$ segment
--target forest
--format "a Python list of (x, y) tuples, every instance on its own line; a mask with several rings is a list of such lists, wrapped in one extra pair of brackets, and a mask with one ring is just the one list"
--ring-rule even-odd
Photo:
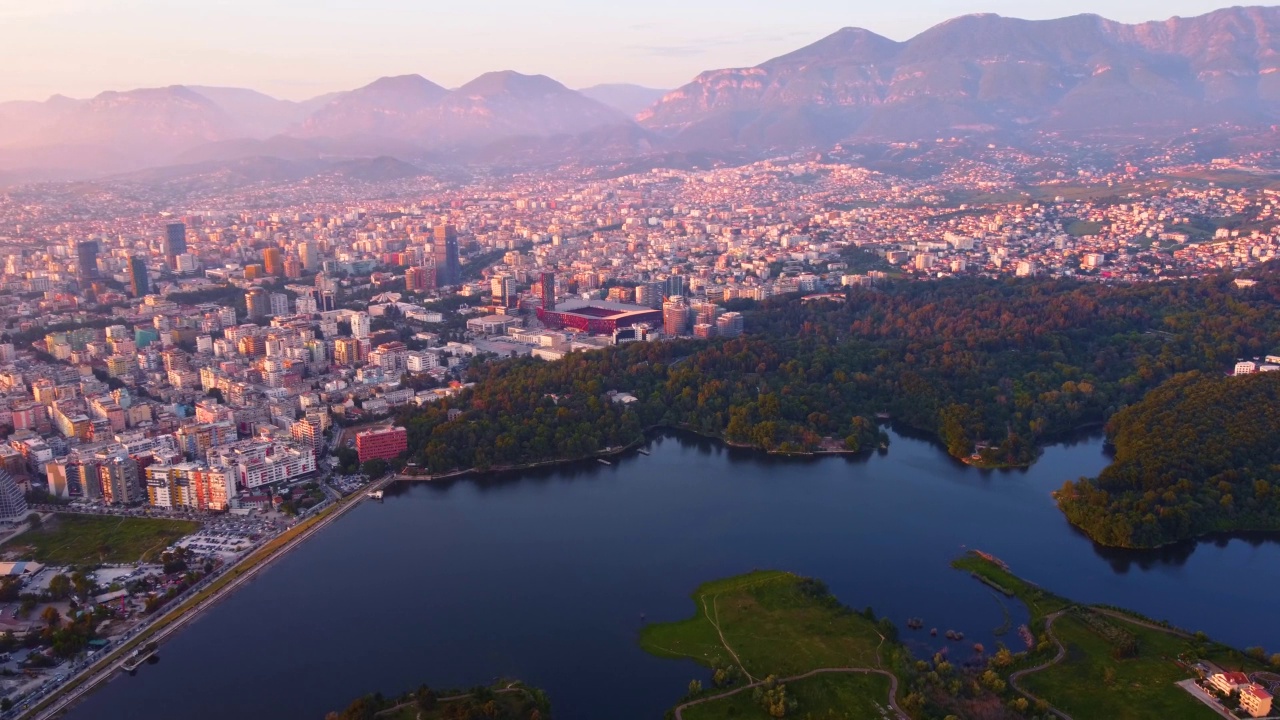
[(1096, 478), (1067, 483), (1057, 494), (1058, 502), (1068, 519), (1101, 545), (1147, 549), (1213, 532), (1280, 530), (1280, 372), (1234, 377), (1194, 372), (1176, 376), (1133, 405), (1117, 413), (1107, 428), (1115, 449), (1115, 461)]
[[(1241, 357), (1270, 353), (1280, 342), (1280, 266), (1253, 270), (1258, 286), (1237, 289), (1231, 276), (1141, 284), (1102, 284), (1063, 279), (954, 279), (941, 282), (888, 282), (880, 287), (849, 289), (844, 300), (807, 301), (795, 296), (774, 298), (746, 311), (747, 334), (738, 339), (637, 344), (572, 355), (554, 363), (525, 359), (478, 362), (468, 371), (475, 387), (448, 401), (400, 418), (409, 430), (415, 461), (433, 473), (472, 468), (484, 469), (588, 455), (639, 440), (647, 428), (677, 427), (774, 452), (807, 452), (823, 449), (871, 450), (885, 441), (875, 418), (887, 414), (897, 424), (935, 436), (953, 456), (987, 467), (1022, 466), (1034, 462), (1041, 446), (1085, 426), (1099, 425), (1173, 376), (1194, 370), (1221, 372)], [(633, 394), (638, 401), (626, 405), (610, 401), (609, 391)], [(463, 411), (450, 422), (449, 409)]]

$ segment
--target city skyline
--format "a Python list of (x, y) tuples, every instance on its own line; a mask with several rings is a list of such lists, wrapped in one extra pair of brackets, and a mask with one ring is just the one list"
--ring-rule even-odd
[(574, 0), (562, 0), (534, 9), (505, 0), (489, 4), (484, 13), (463, 10), (445, 15), (395, 0), (375, 0), (356, 9), (340, 2), (303, 6), (293, 0), (274, 0), (265, 4), (234, 0), (213, 10), (160, 0), (124, 0), (107, 8), (80, 0), (50, 0), (38, 5), (0, 6), (0, 18), (14, 35), (0, 49), (0, 59), (15, 70), (0, 82), (0, 100), (43, 100), (55, 94), (87, 98), (104, 91), (180, 84), (249, 87), (280, 98), (298, 100), (361, 86), (381, 76), (416, 73), (453, 88), (484, 72), (508, 69), (551, 76), (574, 88), (614, 82), (673, 89), (708, 69), (754, 65), (812, 42), (848, 25), (860, 27), (902, 41), (954, 16), (982, 11), (1035, 20), (1091, 12), (1125, 23), (1201, 15), (1223, 6), (1218, 2), (1187, 0), (1161, 4), (1150, 2), (1072, 4), (1056, 0), (1031, 7), (1005, 0), (923, 0), (906, 7), (879, 7), (839, 10), (822, 1), (779, 5), (756, 0), (740, 3), (708, 2), (692, 8), (664, 0), (646, 6), (644, 16)]

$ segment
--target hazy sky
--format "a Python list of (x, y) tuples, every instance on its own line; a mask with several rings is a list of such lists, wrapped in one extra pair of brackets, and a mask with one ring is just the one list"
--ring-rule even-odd
[(900, 41), (954, 15), (981, 12), (1040, 19), (1090, 11), (1127, 22), (1202, 14), (1228, 3), (1223, 0), (845, 0), (475, 0), (447, 3), (436, 0), (0, 0), (0, 99), (43, 99), (55, 93), (84, 98), (103, 90), (175, 84), (241, 85), (293, 100), (359, 86), (384, 75), (418, 73), (448, 87), (457, 86), (485, 71), (504, 69), (547, 74), (574, 88), (605, 82), (631, 82), (666, 88), (682, 85), (703, 69), (752, 65), (810, 43), (842, 27), (861, 26)]

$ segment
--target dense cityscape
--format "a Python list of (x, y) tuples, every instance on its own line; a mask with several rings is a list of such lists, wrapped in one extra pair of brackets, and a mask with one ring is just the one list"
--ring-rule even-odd
[[(45, 177), (0, 145), (0, 217), (0, 718), (51, 718), (73, 709), (110, 678), (158, 663), (162, 642), (342, 518), (407, 502), (405, 488), (426, 486), (443, 505), (456, 482), (475, 479), (481, 496), (536, 470), (534, 491), (561, 492), (569, 479), (658, 453), (671, 436), (719, 462), (755, 462), (784, 478), (862, 473), (908, 444), (905, 463), (1002, 493), (1051, 449), (1092, 455), (1022, 507), (994, 500), (1000, 518), (931, 543), (1002, 623), (976, 637), (907, 619), (845, 607), (822, 581), (715, 557), (718, 570), (749, 573), (699, 587), (694, 620), (651, 623), (642, 605), (635, 634), (649, 655), (701, 664), (682, 699), (658, 692), (670, 718), (829, 717), (1029, 719), (1271, 717), (1280, 657), (1263, 649), (1269, 628), (1240, 630), (1235, 647), (1110, 604), (1112, 596), (1075, 584), (1059, 594), (1015, 574), (1006, 561), (969, 543), (1022, 544), (986, 530), (1051, 505), (1058, 543), (1115, 572), (1185, 564), (1199, 542), (1267, 552), (1280, 522), (1280, 467), (1270, 461), (1279, 434), (1280, 164), (1276, 126), (1224, 112), (1155, 139), (1050, 124), (1073, 107), (1067, 91), (1035, 119), (992, 109), (991, 121), (868, 136), (771, 115), (770, 95), (731, 140), (702, 146), (675, 143), (716, 116), (724, 87), (743, 93), (823, 68), (832, 42), (861, 69), (911, 59), (910, 43), (871, 42), (850, 29), (755, 69), (711, 71), (622, 115), (544, 77), (495, 72), (450, 91), (412, 75), (384, 79), (293, 113), (243, 158), (173, 164), (204, 145), (172, 146), (140, 166), (119, 159)], [(503, 658), (466, 690), (370, 688), (335, 719), (550, 718), (548, 693), (497, 673), (531, 668)], [(436, 136), (394, 158), (382, 152), (472, 98), (519, 96), (523, 82), (582, 116), (583, 127), (550, 124), (534, 150), (520, 130), (450, 147)], [(832, 91), (851, 107), (878, 92), (877, 108), (914, 94), (890, 90), (910, 75), (875, 72)], [(933, 491), (893, 505), (901, 534), (933, 538), (940, 522)], [(825, 548), (848, 549), (827, 527), (860, 528), (851, 516), (810, 523), (806, 516), (778, 523)], [(745, 523), (706, 513), (710, 541), (756, 550)], [(252, 154), (283, 137), (317, 153), (313, 165)], [(76, 113), (93, 103), (0, 108), (0, 136), (29, 112)], [(654, 153), (618, 152), (608, 122), (671, 136), (627, 136)], [(476, 606), (501, 592), (455, 579), (439, 586)], [(1108, 39), (1152, 52), (1157, 35), (1104, 30)], [(496, 548), (502, 532), (470, 517), (448, 531), (476, 531)], [(787, 495), (761, 501), (760, 514), (786, 513)], [(1080, 64), (1071, 83), (1112, 71)], [(344, 158), (366, 140), (376, 157)], [(1263, 90), (1274, 70), (1250, 66)], [(162, 92), (197, 104), (178, 85)], [(560, 486), (542, 484), (567, 463)]]
[[(7, 522), (21, 528), (33, 509), (204, 518), (229, 511), (242, 520), (208, 544), (207, 528), (179, 543), (207, 564), (179, 590), (361, 486), (348, 481), (363, 467), (374, 478), (406, 449), (403, 429), (385, 426), (355, 434), (342, 431), (457, 394), (473, 358), (531, 356), (548, 360), (626, 342), (738, 336), (745, 327), (736, 303), (792, 294), (819, 296), (892, 278), (928, 283), (952, 276), (1075, 277), (1102, 283), (1141, 282), (1247, 269), (1275, 258), (1276, 193), (1217, 185), (1207, 176), (1255, 171), (1268, 158), (1253, 156), (1136, 170), (1133, 166), (1040, 180), (1016, 155), (998, 153), (928, 180), (908, 180), (833, 160), (796, 158), (702, 171), (655, 170), (606, 180), (574, 179), (572, 172), (469, 183), (423, 180), (381, 188), (395, 199), (308, 202), (309, 183), (241, 190), (242, 211), (201, 199), (157, 214), (106, 190), (88, 208), (30, 201), (27, 190), (10, 191), (1, 206), (7, 344), (0, 345), (1, 424), (11, 428), (3, 445), (0, 508)], [(131, 617), (120, 597), (158, 609), (151, 584), (100, 594), (98, 606)], [(123, 585), (102, 572), (76, 581), (104, 591)], [(18, 569), (46, 591), (57, 570)], [(976, 189), (997, 199), (955, 200)], [(160, 569), (143, 562), (129, 575)]]

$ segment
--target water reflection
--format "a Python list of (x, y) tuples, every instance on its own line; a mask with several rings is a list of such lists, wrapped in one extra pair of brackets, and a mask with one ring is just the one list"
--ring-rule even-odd
[[(1066, 480), (1099, 472), (1109, 462), (1097, 435), (1047, 449), (1040, 462), (1023, 471), (980, 471), (956, 462), (935, 444), (894, 432), (888, 454), (815, 458), (773, 457), (686, 433), (665, 433), (650, 439), (649, 456), (628, 452), (607, 466), (591, 461), (491, 476), (389, 487), (384, 502), (357, 507), (163, 645), (165, 660), (124, 683), (110, 683), (67, 716), (72, 720), (167, 720), (181, 706), (185, 720), (220, 720), (231, 717), (313, 720), (369, 691), (398, 692), (421, 684), (471, 686), (499, 675), (522, 678), (549, 690), (561, 720), (649, 720), (663, 715), (702, 668), (648, 656), (636, 647), (641, 612), (651, 623), (685, 618), (695, 611), (689, 595), (702, 581), (762, 568), (782, 569), (823, 579), (851, 607), (873, 606), (903, 628), (903, 637), (923, 655), (944, 649), (954, 658), (968, 659), (974, 642), (1015, 644), (1027, 611), (948, 565), (969, 547), (993, 552), (1029, 579), (1076, 600), (1125, 606), (1240, 646), (1280, 647), (1271, 599), (1280, 589), (1280, 545), (1274, 537), (1220, 538), (1143, 553), (1101, 549), (1065, 522), (1049, 494)], [(962, 644), (928, 635), (931, 627), (965, 632)], [(913, 616), (925, 620), (923, 631), (904, 629)], [(220, 683), (205, 682), (209, 667), (220, 667)]]

